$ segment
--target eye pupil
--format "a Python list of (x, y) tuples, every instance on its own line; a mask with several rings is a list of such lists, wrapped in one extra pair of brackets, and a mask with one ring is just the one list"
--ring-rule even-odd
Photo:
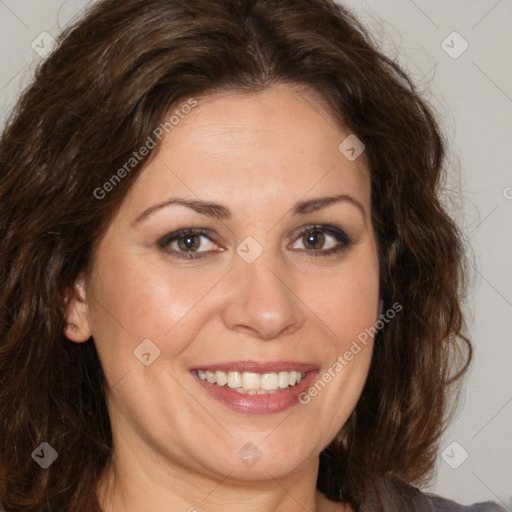
[[(189, 235), (182, 237), (178, 240), (178, 244), (181, 250), (188, 251), (193, 250), (191, 251), (195, 251), (199, 246), (198, 239), (198, 235)], [(194, 242), (196, 246), (194, 249)]]
[(325, 237), (323, 233), (319, 231), (314, 231), (305, 235), (305, 245), (309, 245), (313, 247), (315, 249), (321, 248), (322, 247), (325, 240)]

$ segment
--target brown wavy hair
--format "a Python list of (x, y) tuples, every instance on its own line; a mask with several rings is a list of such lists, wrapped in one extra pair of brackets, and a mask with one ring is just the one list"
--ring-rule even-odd
[[(88, 272), (98, 243), (125, 196), (151, 155), (147, 156), (101, 200), (94, 193), (140, 148), (173, 107), (188, 97), (224, 90), (260, 91), (278, 82), (311, 88), (327, 101), (334, 117), (364, 142), (371, 178), (372, 218), (379, 245), (380, 291), (385, 310), (398, 301), (404, 310), (377, 335), (368, 379), (357, 406), (336, 439), (321, 453), (317, 488), (332, 500), (350, 502), (354, 508), (392, 480), (421, 485), (431, 478), (440, 436), (454, 412), (461, 379), (471, 359), (471, 342), (467, 339), (461, 306), (466, 289), (465, 253), (461, 234), (439, 199), (445, 173), (444, 143), (432, 111), (398, 65), (380, 52), (369, 34), (345, 8), (327, 0), (104, 0), (95, 4), (59, 37), (57, 49), (39, 65), (33, 82), (22, 94), (6, 125), (0, 143), (0, 498), (7, 511), (101, 511), (96, 494), (97, 484), (112, 455), (112, 437), (104, 393), (105, 380), (92, 337), (86, 343), (71, 343), (64, 335), (67, 294), (80, 274)], [(31, 454), (45, 440), (60, 454), (46, 471), (33, 462)]]

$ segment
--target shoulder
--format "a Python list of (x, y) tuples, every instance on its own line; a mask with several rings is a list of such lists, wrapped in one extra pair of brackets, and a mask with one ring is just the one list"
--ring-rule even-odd
[(431, 494), (422, 494), (430, 504), (433, 511), (474, 512), (506, 512), (506, 509), (494, 502), (488, 501), (475, 503), (471, 505), (462, 505), (450, 500)]
[(391, 512), (397, 510), (401, 510), (411, 512), (506, 512), (506, 509), (494, 502), (488, 501), (477, 503), (470, 505), (463, 505), (456, 502), (428, 492), (423, 492), (419, 489), (413, 486), (403, 482), (393, 481), (388, 481), (380, 489), (379, 496), (371, 499), (360, 508), (360, 512), (368, 512), (379, 509), (383, 512)]

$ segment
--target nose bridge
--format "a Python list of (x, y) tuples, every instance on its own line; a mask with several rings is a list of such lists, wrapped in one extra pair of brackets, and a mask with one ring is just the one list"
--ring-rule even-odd
[(285, 330), (299, 327), (303, 319), (299, 301), (290, 288), (290, 275), (274, 250), (264, 249), (258, 244), (258, 248), (253, 240), (246, 240), (239, 245), (231, 278), (232, 294), (228, 294), (229, 298), (224, 309), (224, 321), (229, 328), (250, 330), (253, 334), (265, 339), (269, 339), (277, 336)]
[[(273, 298), (275, 306), (280, 301), (288, 302), (290, 299), (288, 290), (283, 281), (284, 276), (276, 262), (269, 257), (262, 255), (258, 260), (250, 264), (241, 263), (239, 267), (240, 282), (242, 286), (242, 292), (245, 300), (260, 304), (271, 303)], [(282, 274), (279, 280), (280, 273)]]

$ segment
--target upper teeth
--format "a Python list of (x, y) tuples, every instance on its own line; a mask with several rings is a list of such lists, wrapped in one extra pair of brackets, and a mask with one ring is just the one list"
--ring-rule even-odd
[(261, 390), (270, 391), (287, 388), (288, 386), (292, 386), (299, 383), (304, 377), (305, 373), (298, 371), (284, 371), (260, 374), (259, 373), (230, 371), (228, 372), (221, 371), (197, 370), (197, 374), (201, 379), (220, 386), (227, 386), (234, 389), (241, 388), (241, 390)]

